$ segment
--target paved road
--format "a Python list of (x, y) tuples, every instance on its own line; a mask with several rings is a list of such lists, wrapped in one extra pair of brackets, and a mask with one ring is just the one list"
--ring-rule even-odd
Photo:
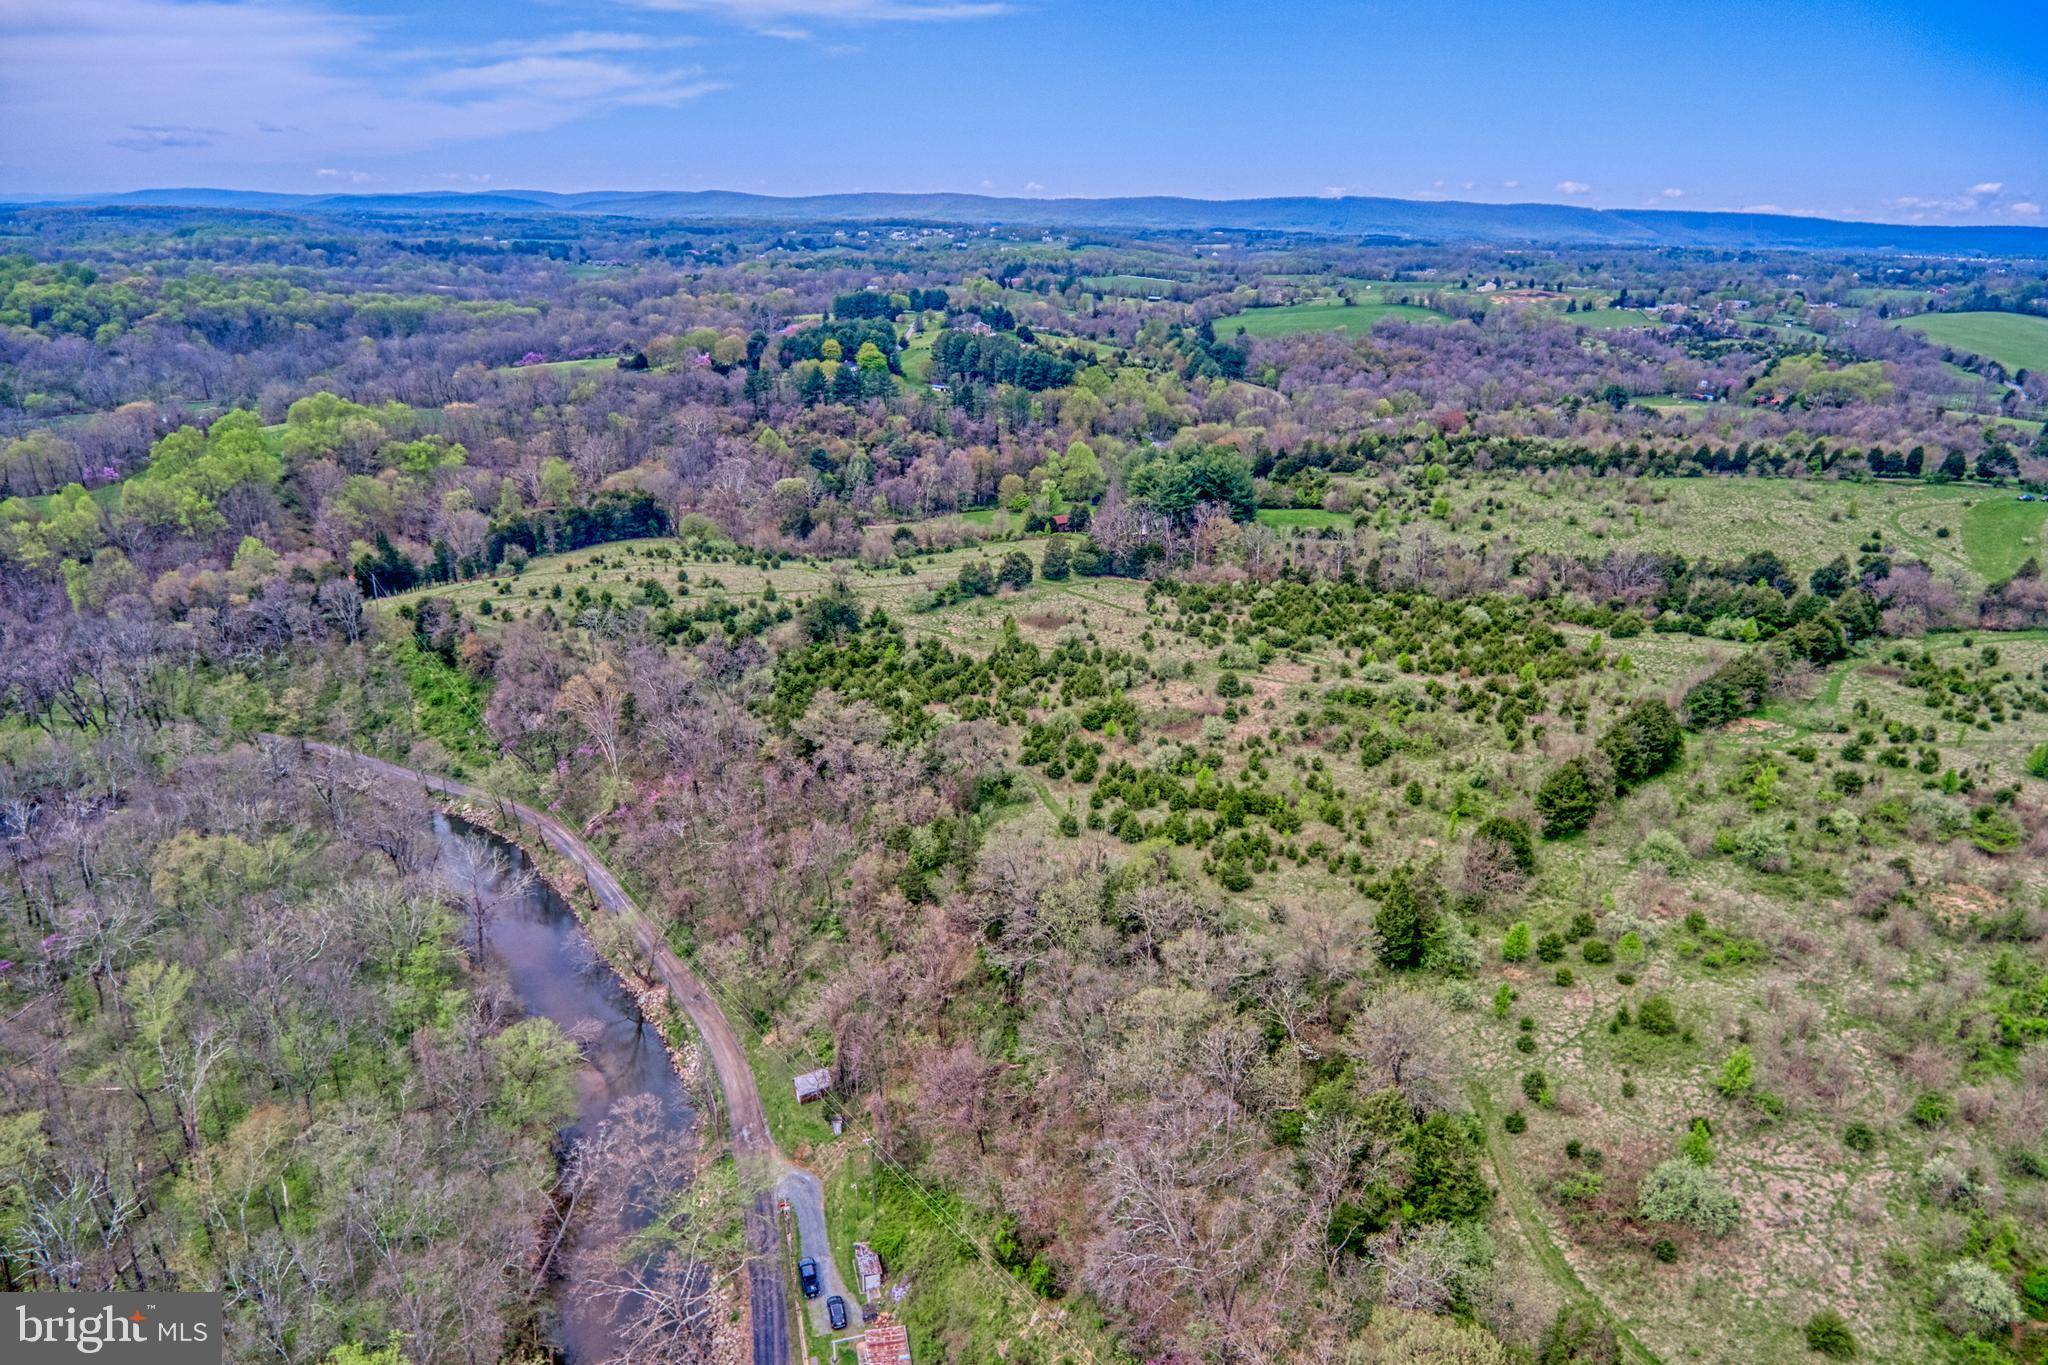
[[(747, 1266), (754, 1365), (789, 1365), (792, 1355), (788, 1280), (774, 1223), (777, 1193), (790, 1200), (808, 1253), (817, 1257), (832, 1283), (839, 1283), (826, 1242), (822, 1189), (816, 1178), (787, 1165), (775, 1146), (745, 1049), (714, 998), (662, 938), (659, 932), (592, 850), (558, 820), (529, 806), (495, 796), (470, 785), (321, 742), (281, 740), (299, 744), (302, 751), (430, 791), (493, 805), (574, 865), (581, 874), (596, 905), (628, 922), (657, 980), (690, 1017), (711, 1056), (722, 1092), (733, 1146), (739, 1159), (764, 1158), (771, 1171), (782, 1173), (780, 1184), (759, 1194), (747, 1216), (750, 1254)], [(821, 1296), (814, 1320), (824, 1323)]]

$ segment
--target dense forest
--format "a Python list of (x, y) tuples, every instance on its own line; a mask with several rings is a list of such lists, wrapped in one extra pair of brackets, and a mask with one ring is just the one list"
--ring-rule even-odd
[[(1769, 251), (1376, 245), (1265, 233), (1022, 232), (910, 222), (793, 226), (507, 214), (291, 214), (135, 207), (0, 212), (0, 825), (11, 872), (0, 936), (0, 1260), (5, 1288), (218, 1288), (234, 1359), (341, 1364), (547, 1358), (565, 1272), (618, 1306), (625, 1360), (729, 1358), (744, 1334), (737, 1211), (754, 1191), (713, 1140), (681, 1144), (636, 1110), (570, 1137), (585, 1039), (522, 1010), (484, 937), (487, 877), (447, 865), (426, 799), (311, 761), (294, 740), (325, 739), (549, 810), (602, 855), (745, 1034), (780, 1148), (823, 1182), (833, 1245), (877, 1250), (920, 1359), (1268, 1361), (2040, 1360), (2048, 1349), (2048, 1007), (2048, 368), (1934, 342), (1927, 320), (1960, 313), (2048, 333), (2044, 263)], [(784, 1098), (814, 1068), (831, 1074), (822, 1107)], [(634, 948), (590, 931), (630, 979)]]

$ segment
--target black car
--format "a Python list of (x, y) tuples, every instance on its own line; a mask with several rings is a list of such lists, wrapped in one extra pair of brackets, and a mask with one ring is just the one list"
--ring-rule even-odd
[(797, 1266), (801, 1289), (806, 1298), (816, 1298), (820, 1292), (821, 1286), (817, 1263), (813, 1258), (805, 1257), (800, 1259)]
[(825, 1301), (829, 1321), (833, 1330), (842, 1330), (848, 1325), (847, 1307), (843, 1298), (835, 1294)]

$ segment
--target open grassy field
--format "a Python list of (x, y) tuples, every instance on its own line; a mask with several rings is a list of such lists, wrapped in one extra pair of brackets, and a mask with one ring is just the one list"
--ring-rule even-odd
[(931, 364), (931, 350), (936, 334), (934, 330), (927, 330), (910, 337), (904, 350), (899, 354), (898, 362), (906, 386), (920, 386), (928, 383)]
[(1241, 330), (1256, 338), (1269, 338), (1307, 331), (1334, 330), (1356, 333), (1367, 331), (1379, 320), (1389, 317), (1412, 322), (1444, 321), (1444, 315), (1427, 308), (1396, 303), (1368, 302), (1346, 305), (1334, 300), (1266, 308), (1257, 308), (1216, 320), (1215, 329), (1219, 338), (1229, 338)]
[(1101, 293), (1142, 296), (1150, 294), (1165, 294), (1180, 282), (1169, 278), (1135, 274), (1117, 274), (1113, 275), (1081, 277), (1080, 283), (1083, 288)]
[(618, 361), (616, 356), (600, 356), (578, 359), (544, 362), (531, 365), (508, 365), (496, 367), (495, 373), (527, 373), (543, 371), (559, 373), (570, 373), (583, 370), (605, 369), (618, 370)]
[(1347, 529), (1354, 523), (1351, 514), (1312, 508), (1261, 508), (1256, 513), (1257, 523), (1268, 528), (1313, 531), (1331, 528)]
[(2048, 502), (2022, 503), (2012, 496), (1991, 497), (1971, 505), (1963, 520), (1963, 543), (1974, 569), (1989, 582), (2012, 574), (2026, 559), (2043, 554), (2043, 526), (2048, 520)]
[(1639, 309), (1595, 308), (1573, 313), (1556, 312), (1560, 319), (1573, 325), (1593, 330), (1612, 330), (1654, 327), (1664, 325)]
[(2014, 493), (1975, 486), (1718, 478), (1617, 481), (1559, 479), (1554, 482), (1478, 478), (1448, 485), (1452, 514), (1442, 527), (1457, 539), (1474, 545), (1504, 534), (1524, 549), (1597, 556), (1616, 547), (1732, 560), (1759, 548), (1775, 551), (1801, 576), (1840, 554), (1853, 559), (1873, 532), (1891, 549), (1977, 585), (2003, 575), (2038, 546), (2043, 504), (2019, 504)]
[(1898, 325), (1920, 333), (1933, 343), (1985, 357), (2013, 371), (2048, 369), (2048, 318), (2000, 312), (1957, 312), (1925, 314), (1901, 320)]

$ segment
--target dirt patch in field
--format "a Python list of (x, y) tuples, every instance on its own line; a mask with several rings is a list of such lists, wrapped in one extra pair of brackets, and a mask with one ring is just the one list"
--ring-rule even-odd
[(1994, 915), (2002, 909), (2003, 901), (1988, 889), (1972, 883), (1961, 882), (1949, 884), (1939, 891), (1930, 893), (1927, 898), (1928, 907), (1947, 928), (1953, 929), (1965, 926), (1983, 916)]
[(1039, 611), (1024, 615), (1019, 620), (1020, 625), (1041, 631), (1053, 632), (1071, 623), (1074, 618), (1068, 615), (1051, 611)]
[(1729, 722), (1722, 727), (1723, 733), (1736, 734), (1768, 734), (1791, 729), (1782, 723), (1755, 717), (1742, 717)]

